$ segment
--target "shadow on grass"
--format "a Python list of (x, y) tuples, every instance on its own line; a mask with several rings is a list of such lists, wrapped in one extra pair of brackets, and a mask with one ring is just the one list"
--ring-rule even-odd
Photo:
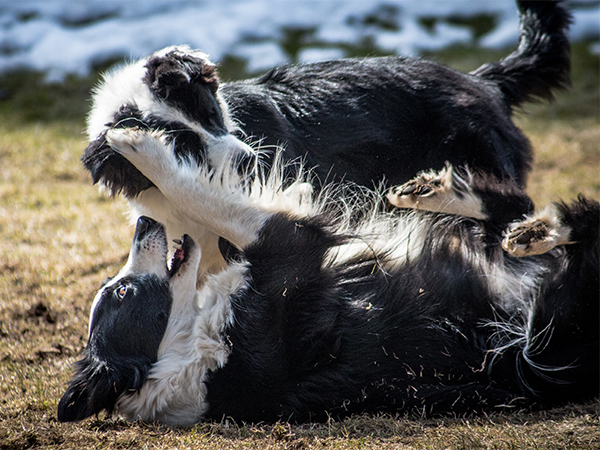
[(342, 420), (331, 419), (324, 423), (291, 424), (286, 422), (268, 423), (240, 423), (225, 417), (221, 422), (209, 421), (200, 423), (194, 426), (173, 428), (157, 423), (129, 422), (119, 418), (92, 418), (78, 426), (84, 429), (96, 433), (107, 433), (133, 431), (154, 436), (172, 434), (180, 436), (193, 435), (238, 441), (253, 440), (264, 440), (287, 441), (302, 439), (363, 439), (388, 440), (403, 437), (417, 438), (432, 430), (466, 428), (475, 431), (479, 428), (534, 427), (540, 424), (554, 423), (574, 419), (581, 423), (598, 426), (599, 402), (595, 400), (584, 404), (572, 404), (548, 410), (542, 410), (533, 412), (519, 411), (512, 413), (496, 413), (484, 415), (472, 415), (461, 417), (446, 416), (427, 418), (405, 415), (378, 414), (374, 415), (355, 415)]

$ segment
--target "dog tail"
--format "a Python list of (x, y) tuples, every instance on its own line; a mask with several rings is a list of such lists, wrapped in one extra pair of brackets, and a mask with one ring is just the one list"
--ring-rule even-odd
[(540, 99), (552, 100), (553, 96), (552, 89), (567, 89), (570, 85), (570, 45), (566, 34), (572, 21), (572, 15), (560, 1), (518, 1), (520, 20), (520, 38), (518, 48), (506, 58), (498, 62), (486, 64), (470, 73), (493, 82), (501, 89), (508, 107), (515, 107), (525, 102)]

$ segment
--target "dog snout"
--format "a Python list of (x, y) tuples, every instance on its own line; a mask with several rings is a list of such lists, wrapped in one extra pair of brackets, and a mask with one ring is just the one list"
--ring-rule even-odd
[(143, 216), (138, 219), (127, 266), (129, 266), (131, 271), (135, 273), (152, 273), (165, 278), (167, 273), (166, 260), (168, 249), (166, 233), (163, 225), (151, 218)]
[(136, 225), (136, 229), (134, 235), (134, 242), (140, 242), (146, 239), (149, 235), (159, 233), (162, 231), (164, 234), (164, 227), (160, 223), (149, 217), (145, 216), (142, 216), (138, 218)]

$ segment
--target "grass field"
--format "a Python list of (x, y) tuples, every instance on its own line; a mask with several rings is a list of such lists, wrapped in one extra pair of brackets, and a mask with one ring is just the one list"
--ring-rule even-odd
[[(86, 342), (88, 312), (94, 293), (104, 278), (117, 272), (126, 259), (132, 233), (125, 216), (127, 209), (122, 200), (102, 197), (78, 161), (86, 144), (83, 130), (89, 88), (96, 78), (68, 80), (64, 85), (44, 85), (36, 74), (16, 74), (0, 79), (0, 259), (0, 449), (35, 448), (151, 448), (156, 449), (185, 448), (216, 449), (245, 448), (301, 449), (474, 448), (600, 448), (600, 408), (597, 401), (543, 412), (461, 418), (377, 417), (354, 417), (341, 422), (295, 426), (283, 423), (273, 425), (221, 423), (204, 423), (191, 428), (171, 429), (160, 425), (133, 423), (102, 416), (74, 424), (59, 424), (56, 419), (56, 406), (71, 375), (71, 366)], [(540, 206), (553, 199), (574, 197), (578, 192), (600, 199), (600, 164), (599, 69), (598, 55), (589, 55), (584, 44), (574, 47), (573, 90), (559, 95), (555, 104), (532, 105), (515, 117), (535, 147), (535, 167), (529, 181), (529, 192)], [(456, 49), (431, 56), (464, 71), (484, 62), (500, 56), (471, 49)]]

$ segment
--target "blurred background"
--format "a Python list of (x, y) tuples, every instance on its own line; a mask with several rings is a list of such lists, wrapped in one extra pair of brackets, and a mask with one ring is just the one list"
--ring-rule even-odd
[[(433, 57), (463, 70), (473, 69), (481, 61), (490, 61), (505, 55), (508, 49), (517, 45), (519, 23), (515, 2), (511, 0), (208, 0), (193, 1), (185, 0), (119, 1), (105, 0), (59, 1), (0, 0), (0, 102), (10, 102), (31, 118), (74, 117), (84, 111), (72, 106), (46, 111), (43, 107), (57, 101), (51, 93), (36, 92), (35, 86), (68, 84), (71, 92), (55, 92), (56, 97), (67, 97), (87, 91), (97, 78), (98, 73), (120, 62), (141, 57), (166, 46), (184, 44), (203, 50), (219, 65), (222, 79), (238, 79), (263, 72), (277, 65), (355, 56), (394, 54)], [(570, 2), (575, 18), (570, 38), (593, 60), (600, 57), (600, 1), (577, 0)], [(473, 62), (461, 60), (467, 54)]]
[[(307, 62), (370, 53), (413, 55), (457, 45), (469, 45), (495, 49), (511, 46), (517, 43), (519, 25), (515, 1), (506, 0), (231, 0), (73, 1), (29, 1), (1, 0), (0, 5), (0, 70), (30, 69), (45, 72), (48, 80), (62, 80), (66, 74), (88, 75), (93, 69), (124, 58), (138, 58), (168, 45), (186, 44), (204, 51), (215, 61), (236, 60), (240, 69), (252, 73), (290, 62)], [(599, 1), (572, 1), (575, 19), (571, 32), (572, 41), (588, 40), (596, 42), (592, 49), (597, 54), (600, 23)]]

